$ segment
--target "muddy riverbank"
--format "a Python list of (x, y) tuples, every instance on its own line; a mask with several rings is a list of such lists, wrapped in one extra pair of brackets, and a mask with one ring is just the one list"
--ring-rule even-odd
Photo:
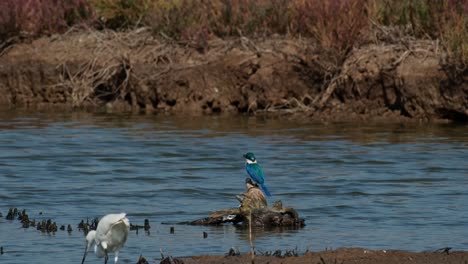
[(128, 111), (154, 113), (226, 114), (295, 114), (316, 120), (334, 120), (338, 121), (375, 119), (403, 121), (413, 120), (422, 121), (435, 120), (468, 121), (468, 87), (467, 76), (451, 74), (448, 66), (442, 63), (444, 56), (437, 42), (404, 38), (394, 41), (371, 42), (351, 51), (337, 73), (332, 76), (328, 75), (330, 66), (311, 39), (272, 37), (268, 39), (250, 39), (243, 37), (227, 40), (216, 39), (200, 43), (194, 42), (184, 43), (154, 38), (148, 30), (144, 28), (121, 34), (109, 31), (72, 31), (62, 35), (55, 35), (24, 43), (13, 44), (4, 49), (0, 56), (0, 104), (2, 108), (53, 109), (67, 110), (84, 109), (95, 111)]
[[(468, 252), (462, 251), (453, 252), (448, 254), (440, 251), (434, 252), (411, 252), (396, 250), (373, 250), (358, 248), (340, 248), (340, 249), (309, 253), (299, 256), (284, 257), (266, 256), (255, 256), (255, 263), (268, 263), (273, 264), (277, 263), (290, 264), (295, 263), (299, 264), (306, 263), (317, 263), (322, 264), (333, 263), (348, 264), (346, 263), (367, 264), (414, 263), (428, 264), (437, 263), (465, 263), (468, 259)], [(248, 253), (237, 256), (201, 256), (182, 259), (185, 264), (206, 263), (251, 263), (251, 257)]]

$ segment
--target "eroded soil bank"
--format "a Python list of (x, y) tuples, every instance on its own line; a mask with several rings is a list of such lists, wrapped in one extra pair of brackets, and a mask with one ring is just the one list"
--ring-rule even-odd
[(331, 76), (325, 74), (322, 55), (311, 39), (289, 39), (277, 37), (253, 40), (244, 37), (228, 40), (212, 40), (208, 42), (180, 43), (155, 39), (148, 30), (144, 28), (126, 33), (87, 31), (79, 31), (38, 39), (28, 43), (11, 45), (0, 53), (0, 108), (53, 109), (70, 110), (82, 108), (91, 110), (181, 113), (185, 114), (238, 113), (293, 113), (315, 120), (335, 120), (339, 121), (379, 119), (386, 120), (449, 120), (463, 122), (468, 122), (468, 76), (451, 74), (447, 67), (440, 65), (443, 55), (436, 42), (408, 39), (396, 42), (386, 42), (366, 44), (351, 51), (337, 75)]

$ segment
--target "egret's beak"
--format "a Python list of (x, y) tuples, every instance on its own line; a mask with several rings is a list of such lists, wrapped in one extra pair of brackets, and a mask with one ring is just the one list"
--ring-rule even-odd
[(87, 252), (86, 250), (83, 256), (81, 264), (83, 264), (85, 260), (87, 253)]
[(81, 264), (83, 264), (87, 255), (87, 254), (89, 250), (89, 243), (87, 243), (86, 247), (82, 260)]

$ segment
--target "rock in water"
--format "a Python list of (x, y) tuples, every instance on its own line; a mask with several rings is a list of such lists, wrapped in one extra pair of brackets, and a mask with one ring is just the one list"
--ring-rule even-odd
[(242, 203), (239, 207), (220, 210), (211, 213), (208, 217), (193, 221), (189, 224), (196, 225), (217, 225), (225, 223), (241, 224), (248, 225), (250, 221), (255, 226), (279, 226), (300, 227), (304, 227), (304, 219), (300, 218), (295, 209), (291, 207), (283, 207), (281, 201), (277, 201), (273, 207), (268, 207), (266, 198), (262, 190), (249, 179), (246, 179), (246, 188), (247, 192), (241, 194), (235, 197)]

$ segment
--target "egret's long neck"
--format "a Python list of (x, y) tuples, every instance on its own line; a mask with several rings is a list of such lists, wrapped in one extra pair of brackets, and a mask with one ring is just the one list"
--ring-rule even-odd
[(246, 159), (246, 163), (249, 164), (256, 164), (257, 163), (256, 159), (255, 161), (252, 161), (248, 159)]
[(87, 243), (87, 249), (88, 251), (90, 247), (95, 241), (96, 231), (94, 230), (90, 230), (92, 231), (89, 231), (86, 237)]

